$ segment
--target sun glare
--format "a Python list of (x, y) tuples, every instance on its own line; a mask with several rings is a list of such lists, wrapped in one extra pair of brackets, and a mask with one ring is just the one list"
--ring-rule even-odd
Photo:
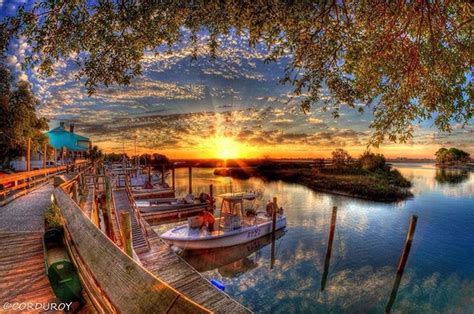
[(241, 145), (233, 139), (228, 137), (216, 137), (214, 141), (214, 154), (217, 158), (226, 159), (230, 159), (241, 158), (243, 153)]

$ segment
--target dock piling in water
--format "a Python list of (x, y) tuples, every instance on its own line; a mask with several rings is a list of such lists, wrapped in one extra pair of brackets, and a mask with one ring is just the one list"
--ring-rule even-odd
[(395, 280), (389, 300), (385, 308), (385, 313), (390, 313), (392, 307), (395, 301), (398, 291), (401, 280), (410, 252), (416, 227), (418, 216), (413, 214), (410, 219), (410, 222), (406, 238), (404, 247), (398, 266)]
[(330, 262), (330, 260), (332, 253), (332, 247), (333, 243), (336, 224), (337, 214), (337, 206), (333, 206), (329, 232), (328, 239), (327, 249), (325, 258), (324, 269), (323, 274), (321, 280), (321, 291), (324, 291), (327, 279)]
[(189, 167), (188, 175), (188, 179), (189, 183), (188, 182), (189, 190), (189, 194), (192, 194), (192, 167)]
[(172, 169), (172, 188), (174, 191), (175, 187), (175, 169), (174, 164), (173, 162)]
[(278, 211), (277, 202), (277, 197), (274, 197), (273, 199), (273, 203), (272, 220), (272, 240), (276, 239), (275, 238), (276, 225), (277, 217), (277, 209)]
[(165, 164), (162, 164), (161, 180), (162, 185), (164, 185), (165, 181)]
[(209, 187), (210, 202), (212, 210), (214, 209), (214, 205), (213, 192), (213, 184), (210, 184)]

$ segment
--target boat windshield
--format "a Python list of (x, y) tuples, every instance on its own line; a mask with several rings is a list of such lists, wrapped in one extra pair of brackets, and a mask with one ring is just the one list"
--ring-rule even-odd
[(220, 214), (221, 218), (221, 222), (220, 227), (225, 231), (233, 230), (252, 223), (248, 222), (249, 217), (247, 217), (248, 211), (255, 211), (254, 204), (255, 199), (255, 195), (251, 193), (227, 193), (229, 194), (218, 195), (223, 198), (221, 208)]

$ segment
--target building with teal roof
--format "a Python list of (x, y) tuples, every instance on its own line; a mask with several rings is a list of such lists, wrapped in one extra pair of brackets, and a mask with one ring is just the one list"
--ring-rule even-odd
[(73, 158), (85, 158), (90, 149), (92, 144), (89, 138), (75, 133), (74, 130), (74, 124), (71, 124), (68, 131), (65, 127), (64, 122), (61, 122), (59, 126), (53, 129), (46, 133), (49, 139), (49, 143), (56, 151), (56, 155), (57, 159), (66, 157)]

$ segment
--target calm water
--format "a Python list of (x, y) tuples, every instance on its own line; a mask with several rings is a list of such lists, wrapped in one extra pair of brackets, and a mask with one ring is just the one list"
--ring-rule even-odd
[[(279, 204), (284, 207), (288, 222), (287, 231), (274, 243), (275, 261), (271, 270), (271, 240), (264, 239), (235, 248), (227, 249), (219, 253), (187, 257), (189, 261), (209, 279), (218, 279), (225, 284), (227, 293), (255, 312), (297, 313), (320, 312), (361, 312), (382, 313), (392, 290), (397, 265), (403, 247), (410, 216), (415, 214), (419, 217), (411, 252), (392, 312), (457, 313), (474, 313), (474, 174), (455, 172), (441, 173), (430, 165), (397, 164), (397, 168), (413, 182), (414, 198), (399, 203), (385, 204), (314, 192), (304, 186), (279, 182), (265, 183), (258, 179), (232, 180), (232, 189), (236, 191), (260, 188), (265, 192), (260, 207), (273, 196), (277, 196)], [(213, 169), (193, 169), (194, 191), (207, 191), (210, 183), (215, 184), (216, 194), (230, 191), (230, 179), (212, 176)], [(321, 293), (321, 285), (332, 206), (338, 207), (336, 228), (331, 259), (325, 289)], [(180, 193), (187, 191), (187, 169), (181, 169), (176, 172)], [(163, 232), (174, 224), (156, 227), (156, 231)]]

